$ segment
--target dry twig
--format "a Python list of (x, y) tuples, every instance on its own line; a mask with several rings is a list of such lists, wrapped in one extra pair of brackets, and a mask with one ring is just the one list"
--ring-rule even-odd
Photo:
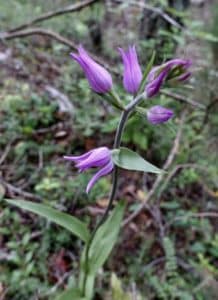
[(6, 146), (6, 147), (0, 158), (0, 165), (3, 164), (3, 163), (7, 157), (11, 149), (11, 147), (14, 141), (14, 139), (12, 139)]
[(165, 224), (164, 229), (168, 229), (171, 225), (177, 221), (186, 220), (192, 218), (218, 218), (218, 212), (201, 212), (199, 213), (193, 213), (182, 216), (180, 216), (176, 217), (169, 222)]
[(194, 100), (188, 98), (182, 95), (170, 92), (171, 91), (161, 90), (161, 94), (168, 96), (172, 98), (181, 102), (184, 102), (195, 107), (199, 109), (201, 109), (205, 110), (206, 108), (206, 106), (205, 105)]
[(13, 33), (11, 32), (19, 31), (26, 28), (36, 24), (43, 21), (68, 13), (77, 12), (88, 6), (90, 6), (95, 3), (99, 1), (100, 0), (85, 0), (68, 6), (61, 9), (45, 13), (38, 17), (30, 21), (18, 26), (7, 31)]
[(158, 194), (158, 198), (160, 198), (163, 192), (167, 186), (168, 184), (178, 171), (182, 169), (188, 168), (199, 169), (204, 171), (205, 172), (207, 171), (205, 167), (195, 164), (191, 163), (187, 163), (185, 164), (181, 164), (177, 165), (169, 172), (167, 177), (162, 185)]
[[(133, 6), (137, 6), (143, 8), (152, 12), (158, 15), (162, 18), (168, 23), (173, 26), (181, 30), (185, 28), (168, 14), (164, 11), (161, 8), (152, 6), (148, 4), (137, 1), (128, 1), (128, 4)], [(116, 2), (120, 4), (123, 4), (127, 1), (116, 0)]]
[(16, 194), (28, 199), (32, 200), (41, 201), (41, 197), (38, 196), (31, 193), (25, 191), (20, 188), (16, 187), (9, 183), (8, 183), (1, 178), (0, 179), (0, 183), (1, 183), (6, 187), (9, 192), (9, 193), (14, 194)]
[[(0, 40), (11, 40), (17, 38), (22, 38), (27, 37), (33, 35), (39, 35), (46, 36), (53, 39), (62, 44), (70, 48), (71, 49), (76, 50), (78, 45), (73, 42), (73, 41), (66, 38), (62, 36), (58, 33), (51, 30), (45, 29), (43, 29), (39, 27), (34, 27), (36, 28), (32, 28), (18, 31), (14, 32), (4, 32), (0, 33)], [(108, 64), (98, 57), (92, 54), (93, 59), (94, 59), (99, 63), (109, 70), (116, 74), (119, 74), (118, 70), (110, 68)]]

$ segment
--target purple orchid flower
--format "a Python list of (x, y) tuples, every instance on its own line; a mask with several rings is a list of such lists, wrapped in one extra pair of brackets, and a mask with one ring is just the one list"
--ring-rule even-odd
[(133, 45), (134, 46), (129, 46), (129, 49), (125, 52), (122, 48), (118, 48), (119, 51), (122, 57), (124, 66), (123, 83), (125, 90), (131, 94), (136, 94), (139, 88), (142, 78), (142, 72), (139, 64), (135, 46)]
[(147, 117), (148, 121), (152, 124), (158, 124), (167, 122), (168, 120), (172, 118), (174, 113), (173, 112), (172, 110), (165, 108), (159, 105), (158, 105), (151, 107), (147, 112)]
[[(169, 66), (168, 68), (166, 68), (157, 76), (155, 76), (155, 72), (154, 70), (152, 74), (148, 75), (148, 84), (146, 86), (146, 91), (147, 97), (151, 98), (152, 97), (156, 95), (157, 95), (167, 76), (169, 70)], [(156, 70), (157, 67), (155, 67), (155, 71)]]
[(173, 59), (167, 62), (166, 62), (165, 66), (170, 68), (169, 75), (168, 73), (169, 79), (173, 79), (175, 81), (184, 81), (188, 79), (191, 75), (191, 73), (188, 69), (190, 68), (192, 64), (191, 60), (181, 59)]
[(85, 73), (87, 79), (89, 83), (91, 88), (97, 93), (102, 94), (109, 92), (112, 88), (112, 78), (109, 72), (104, 68), (94, 61), (85, 50), (82, 46), (79, 46), (78, 49), (79, 54), (71, 53), (71, 57), (78, 62), (81, 67)]
[(111, 151), (106, 147), (101, 147), (94, 149), (80, 156), (64, 156), (65, 159), (75, 162), (75, 166), (79, 169), (79, 172), (82, 172), (87, 170), (87, 169), (91, 168), (102, 167), (101, 168), (91, 179), (88, 184), (86, 189), (86, 193), (90, 193), (89, 192), (94, 185), (101, 177), (106, 175), (110, 173), (113, 169), (114, 165), (112, 159)]
[(159, 91), (161, 87), (166, 80), (173, 80), (174, 82), (178, 82), (187, 80), (191, 75), (191, 72), (188, 70), (192, 64), (190, 60), (180, 59), (173, 59), (159, 66), (157, 66), (153, 68), (152, 69), (148, 75), (147, 80), (148, 82), (146, 86), (146, 92), (148, 97), (152, 97), (156, 95)]

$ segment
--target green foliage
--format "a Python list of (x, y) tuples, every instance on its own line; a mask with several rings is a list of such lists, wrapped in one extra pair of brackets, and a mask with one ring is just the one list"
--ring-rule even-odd
[(176, 257), (174, 244), (171, 241), (168, 237), (164, 237), (163, 242), (163, 249), (164, 247), (166, 261), (165, 262), (165, 280), (160, 283), (157, 276), (152, 276), (148, 279), (150, 284), (153, 288), (159, 300), (160, 299), (166, 300), (169, 299), (180, 299), (191, 300), (193, 299), (192, 294), (192, 293), (186, 290), (186, 283), (183, 278), (181, 278), (178, 272)]
[(112, 213), (106, 222), (100, 227), (95, 236), (92, 242), (89, 253), (89, 268), (90, 272), (95, 274), (98, 270), (104, 263), (112, 250), (115, 243), (116, 242), (124, 212), (124, 210), (125, 206), (123, 202), (121, 202), (117, 204)]
[(86, 298), (82, 297), (79, 290), (75, 288), (70, 288), (68, 289), (62, 293), (57, 297), (56, 296), (55, 300), (72, 300), (74, 296), (74, 299), (79, 300), (87, 300)]
[(144, 91), (144, 87), (146, 83), (147, 77), (149, 73), (154, 65), (155, 59), (156, 54), (154, 50), (152, 54), (152, 55), (148, 63), (147, 64), (147, 65), (143, 74), (143, 76), (139, 89), (139, 93), (137, 94), (143, 93)]
[(160, 169), (146, 161), (137, 153), (129, 149), (124, 147), (121, 147), (118, 149), (113, 150), (112, 157), (114, 164), (124, 169), (130, 170), (141, 171), (148, 173), (155, 173), (157, 174), (162, 172)]
[(20, 208), (25, 209), (36, 214), (40, 216), (42, 216), (55, 223), (63, 227), (80, 238), (84, 241), (87, 242), (87, 241), (89, 237), (89, 233), (87, 228), (85, 224), (76, 218), (71, 216), (68, 214), (61, 212), (50, 207), (45, 205), (23, 200), (6, 200), (11, 204), (20, 207)]
[[(196, 166), (178, 170), (170, 182), (166, 183), (160, 197), (163, 221), (166, 226), (166, 238), (160, 247), (155, 222), (147, 212), (140, 214), (122, 233), (123, 238), (117, 248), (117, 255), (111, 259), (104, 270), (98, 272), (96, 299), (106, 299), (104, 291), (111, 289), (114, 298), (128, 298), (133, 282), (142, 295), (141, 299), (179, 299), (214, 300), (217, 296), (217, 274), (218, 240), (216, 232), (216, 218), (198, 218), (191, 215), (200, 212), (217, 210), (218, 175), (217, 170), (217, 106), (214, 101), (217, 97), (217, 73), (215, 67), (217, 63), (217, 10), (215, 4), (211, 9), (213, 14), (209, 26), (205, 28), (202, 20), (194, 21), (188, 10), (183, 12), (178, 6), (184, 1), (149, 1), (149, 5), (160, 7), (188, 29), (194, 33), (198, 41), (187, 48), (187, 37), (178, 29), (163, 21), (162, 17), (150, 12), (144, 19), (152, 22), (152, 27), (142, 24), (138, 34), (134, 25), (133, 32), (122, 33), (122, 39), (116, 36), (120, 25), (125, 30), (121, 16), (113, 24), (113, 19), (116, 13), (121, 13), (128, 24), (132, 11), (125, 2), (119, 9), (111, 7), (106, 11), (103, 5), (97, 4), (74, 15), (69, 14), (43, 22), (42, 27), (56, 31), (78, 43), (83, 43), (94, 53), (95, 46), (90, 34), (94, 25), (100, 25), (103, 43), (96, 53), (121, 71), (117, 53), (110, 49), (134, 41), (140, 56), (140, 62), (145, 68), (155, 48), (156, 52), (155, 63), (160, 63), (182, 52), (186, 56), (193, 55), (195, 78), (191, 81), (192, 89), (171, 89), (173, 93), (183, 94), (186, 99), (192, 98), (206, 105), (214, 102), (206, 115), (204, 111), (189, 106), (181, 142), (172, 169), (179, 164), (190, 163)], [(81, 153), (97, 145), (112, 145), (113, 135), (118, 122), (118, 112), (110, 108), (107, 102), (92, 94), (80, 68), (69, 59), (69, 48), (49, 39), (37, 36), (2, 43), (0, 52), (4, 52), (7, 47), (12, 48), (12, 55), (8, 61), (1, 63), (0, 118), (0, 159), (8, 145), (9, 152), (0, 167), (0, 176), (17, 188), (34, 194), (42, 198), (42, 203), (79, 217), (84, 224), (90, 221), (87, 212), (92, 216), (92, 222), (96, 222), (98, 210), (103, 210), (105, 206), (93, 201), (106, 199), (110, 189), (110, 181), (105, 177), (94, 188), (88, 198), (84, 191), (85, 187), (91, 174), (77, 174), (72, 167), (60, 159), (65, 153)], [(60, 251), (64, 251), (67, 261), (60, 259), (67, 271), (71, 268), (76, 278), (82, 245), (79, 240), (66, 231), (32, 214), (10, 208), (0, 201), (0, 299), (2, 288), (5, 300), (54, 299), (54, 294), (49, 293), (62, 277), (61, 268), (54, 258)], [(165, 161), (178, 129), (178, 119), (184, 104), (162, 95), (143, 103), (149, 106), (158, 104), (175, 109), (175, 117), (170, 126), (151, 126), (144, 116), (136, 116), (130, 119), (125, 129), (123, 142), (160, 167)], [(35, 5), (30, 1), (22, 0), (10, 0), (1, 2), (0, 19), (1, 32), (32, 19), (44, 12), (72, 4), (72, 1), (62, 0), (35, 1)], [(117, 197), (124, 197), (129, 206), (129, 211), (140, 204), (132, 194), (133, 188), (138, 194), (145, 186), (150, 189), (154, 177), (147, 174), (142, 186), (140, 174), (125, 178), (125, 172)], [(44, 90), (44, 86), (48, 83), (65, 93), (75, 107), (73, 116), (60, 114), (57, 101), (51, 100)], [(133, 97), (124, 93), (120, 77), (113, 76), (123, 103), (127, 104)], [(58, 286), (58, 292), (76, 285), (70, 283), (68, 279)], [(8, 198), (18, 195), (7, 188), (1, 189), (0, 198), (6, 193)], [(106, 45), (105, 33), (111, 30), (113, 26), (117, 30)], [(138, 25), (143, 17), (134, 9), (134, 19)], [(111, 270), (119, 275), (113, 278), (112, 288), (108, 286)], [(88, 284), (92, 293), (93, 277), (90, 276)], [(159, 257), (165, 257), (164, 261), (153, 264)], [(177, 6), (173, 8), (168, 6), (168, 2), (175, 2)], [(64, 297), (68, 297), (70, 293), (66, 291)], [(197, 64), (200, 59), (200, 72)], [(209, 47), (212, 46), (213, 56)], [(210, 15), (209, 9), (206, 14)]]
[[(81, 260), (80, 288), (82, 290), (84, 286), (86, 299), (92, 299), (94, 292), (93, 288), (96, 275), (98, 271), (103, 265), (111, 252), (117, 240), (118, 235), (123, 217), (124, 211), (125, 206), (123, 202), (119, 202), (116, 206), (104, 224), (99, 228), (94, 237), (91, 243), (88, 253), (88, 261), (86, 261), (86, 253), (87, 249), (85, 248), (82, 255)], [(83, 285), (85, 280), (85, 286)]]
[(125, 293), (122, 288), (121, 282), (116, 275), (117, 274), (112, 273), (111, 278), (112, 295), (112, 299), (115, 300), (131, 300), (131, 295), (129, 293)]

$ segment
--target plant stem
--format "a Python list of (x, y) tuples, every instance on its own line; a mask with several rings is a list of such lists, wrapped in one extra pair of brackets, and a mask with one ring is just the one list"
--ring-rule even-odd
[[(85, 296), (85, 292), (87, 279), (89, 271), (88, 260), (89, 262), (89, 253), (91, 245), (96, 233), (102, 224), (106, 221), (110, 211), (112, 207), (113, 202), (116, 192), (117, 188), (118, 168), (117, 166), (114, 166), (112, 177), (112, 187), (109, 199), (109, 202), (107, 207), (101, 219), (93, 231), (87, 243), (85, 253), (85, 260), (84, 265), (85, 271), (82, 289), (82, 295)], [(126, 123), (130, 114), (136, 105), (141, 101), (144, 96), (144, 94), (140, 94), (142, 95), (137, 96), (133, 101), (128, 104), (122, 112), (119, 123), (117, 128), (115, 137), (114, 142), (113, 149), (119, 148), (121, 143), (122, 136), (125, 126)]]

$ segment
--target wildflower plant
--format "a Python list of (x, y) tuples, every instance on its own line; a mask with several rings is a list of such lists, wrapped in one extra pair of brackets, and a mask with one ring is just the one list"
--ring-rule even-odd
[(95, 279), (98, 271), (103, 265), (107, 259), (116, 241), (123, 218), (125, 205), (122, 201), (117, 201), (113, 208), (114, 201), (116, 194), (119, 168), (153, 173), (157, 174), (163, 171), (147, 161), (138, 154), (130, 149), (121, 146), (123, 131), (130, 115), (133, 117), (137, 113), (143, 114), (150, 124), (154, 125), (166, 122), (173, 117), (173, 112), (170, 108), (165, 108), (159, 105), (151, 106), (150, 98), (157, 95), (166, 82), (180, 83), (186, 80), (190, 77), (190, 61), (182, 59), (173, 59), (159, 66), (153, 67), (155, 55), (153, 54), (143, 74), (140, 67), (135, 46), (132, 46), (126, 51), (120, 48), (119, 49), (124, 65), (123, 78), (123, 85), (125, 90), (133, 96), (132, 100), (126, 105), (115, 92), (111, 74), (94, 60), (82, 46), (78, 46), (78, 53), (72, 53), (71, 56), (80, 66), (84, 72), (91, 89), (116, 108), (120, 110), (120, 120), (115, 133), (114, 144), (112, 149), (105, 145), (78, 156), (68, 154), (63, 158), (74, 163), (79, 172), (84, 172), (91, 168), (98, 169), (87, 185), (86, 192), (90, 193), (92, 188), (101, 177), (112, 173), (112, 179), (111, 192), (108, 201), (108, 205), (102, 217), (93, 232), (89, 231), (87, 224), (73, 216), (59, 211), (45, 205), (22, 200), (8, 200), (9, 203), (28, 210), (46, 218), (65, 228), (84, 242), (84, 249), (81, 257), (78, 284), (57, 297), (56, 299), (62, 300), (66, 299), (89, 300), (93, 299)]

